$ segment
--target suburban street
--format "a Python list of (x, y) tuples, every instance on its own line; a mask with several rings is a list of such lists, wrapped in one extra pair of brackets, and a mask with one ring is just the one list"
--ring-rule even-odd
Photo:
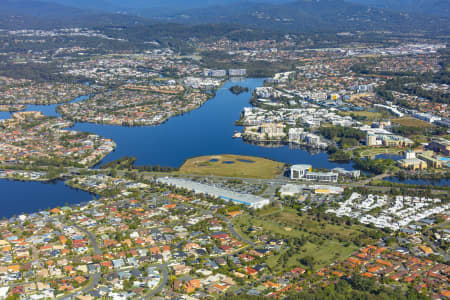
[(161, 278), (160, 282), (156, 289), (155, 289), (148, 294), (144, 299), (150, 299), (157, 295), (158, 293), (162, 291), (167, 284), (169, 279), (168, 268), (167, 264), (160, 264), (152, 266), (157, 268), (160, 270)]
[[(95, 273), (90, 276), (90, 280), (89, 284), (81, 289), (63, 297), (60, 299), (70, 299), (74, 296), (79, 295), (90, 292), (91, 291), (97, 287), (100, 281), (102, 273)], [(86, 234), (88, 236), (89, 242), (92, 246), (96, 255), (102, 255), (103, 253), (99, 247), (95, 237), (92, 233), (77, 225), (72, 224), (72, 226)], [(63, 222), (62, 218), (60, 218), (60, 221)]]

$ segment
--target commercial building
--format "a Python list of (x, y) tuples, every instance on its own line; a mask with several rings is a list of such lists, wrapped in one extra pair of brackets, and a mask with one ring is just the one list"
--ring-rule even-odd
[(414, 113), (413, 116), (414, 117), (421, 120), (425, 121), (429, 123), (434, 123), (442, 119), (438, 116), (432, 115), (433, 114), (423, 113)]
[(290, 128), (288, 134), (288, 139), (290, 143), (297, 144), (307, 145), (316, 148), (326, 149), (329, 145), (325, 142), (321, 140), (323, 139), (319, 136), (311, 133), (305, 132), (303, 128)]
[(338, 94), (334, 94), (336, 93), (329, 95), (329, 99), (335, 101), (339, 99), (340, 99), (340, 95)]
[(368, 134), (366, 137), (366, 145), (369, 146), (376, 146), (381, 145), (381, 141), (379, 141), (377, 140), (377, 136), (372, 134)]
[(247, 72), (247, 70), (245, 69), (229, 69), (228, 72), (229, 76), (234, 77), (239, 77), (246, 76)]
[(360, 177), (361, 173), (361, 171), (359, 170), (353, 170), (349, 171), (344, 169), (345, 168), (336, 168), (332, 169), (332, 172), (337, 173), (341, 176), (344, 176), (349, 178), (356, 179)]
[(397, 147), (411, 147), (414, 143), (413, 141), (407, 138), (401, 136), (389, 134), (371, 134), (369, 133), (366, 138), (366, 145), (369, 146), (376, 146)]
[(290, 178), (293, 179), (301, 179), (305, 177), (307, 172), (313, 171), (312, 170), (312, 166), (310, 165), (305, 165), (297, 164), (299, 165), (295, 165), (291, 166), (290, 171)]
[(304, 129), (302, 128), (290, 128), (288, 134), (289, 142), (293, 142), (292, 143), (299, 141), (302, 141), (304, 137)]
[(441, 119), (436, 121), (435, 124), (440, 125), (438, 126), (450, 127), (450, 118), (441, 118)]
[(437, 139), (433, 139), (431, 143), (429, 143), (428, 148), (436, 152), (442, 153), (442, 154), (447, 156), (450, 155), (450, 141), (446, 140), (448, 139), (440, 138), (435, 138)]
[(323, 185), (313, 185), (315, 186), (311, 186), (311, 187), (316, 194), (340, 194), (344, 192), (344, 188), (335, 186)]
[(294, 196), (297, 194), (298, 194), (302, 193), (306, 186), (304, 185), (288, 184), (284, 184), (286, 185), (281, 186), (279, 192), (281, 197), (290, 196)]
[(435, 158), (432, 155), (434, 154), (430, 151), (426, 151), (418, 155), (418, 157), (426, 162), (428, 166), (435, 168), (442, 168), (443, 166), (443, 161)]
[(399, 166), (406, 169), (415, 170), (423, 170), (427, 168), (427, 163), (417, 158), (413, 158), (411, 159), (402, 159), (398, 161)]
[(389, 106), (380, 104), (376, 104), (373, 106), (378, 107), (385, 109), (389, 111), (398, 117), (403, 117), (404, 115), (404, 113), (400, 112), (398, 108), (399, 107), (393, 106)]
[(305, 191), (311, 191), (317, 194), (339, 194), (343, 193), (344, 189), (344, 188), (340, 187), (325, 185), (308, 185), (286, 184), (282, 186), (281, 187), (279, 191), (281, 196), (281, 197), (290, 196), (294, 196), (301, 193)]
[(203, 72), (203, 76), (208, 77), (226, 77), (227, 75), (227, 71), (225, 70), (206, 70)]
[(286, 135), (284, 131), (285, 125), (281, 123), (263, 123), (262, 125), (256, 126), (247, 127), (244, 133), (244, 138), (249, 140), (258, 141), (262, 141), (279, 140), (283, 139)]
[(308, 172), (305, 177), (306, 180), (311, 181), (331, 182), (337, 182), (338, 180), (339, 175), (337, 173), (329, 172)]
[(410, 150), (406, 152), (405, 158), (398, 161), (399, 166), (406, 169), (417, 170), (422, 170), (427, 168), (427, 163), (424, 161), (420, 159), (416, 158), (416, 154), (414, 151)]
[(312, 166), (310, 165), (302, 164), (300, 165), (295, 165), (291, 166), (290, 171), (290, 178), (293, 180), (303, 180), (312, 181), (333, 182), (337, 182), (338, 180), (339, 175), (338, 173), (328, 172), (312, 172)]
[(192, 191), (195, 193), (199, 193), (220, 198), (226, 201), (231, 201), (240, 204), (244, 204), (256, 209), (261, 208), (266, 205), (270, 203), (269, 199), (249, 194), (244, 194), (220, 188), (184, 179), (166, 177), (158, 179), (158, 182), (166, 184), (175, 186), (179, 188), (184, 188)]

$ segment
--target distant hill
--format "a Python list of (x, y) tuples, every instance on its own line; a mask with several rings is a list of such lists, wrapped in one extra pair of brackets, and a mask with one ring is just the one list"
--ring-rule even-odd
[(150, 20), (134, 16), (120, 14), (108, 13), (83, 9), (42, 1), (27, 0), (0, 0), (0, 28), (14, 29), (31, 28), (47, 28), (65, 26), (77, 26), (84, 27), (105, 26), (110, 25), (117, 26), (121, 26), (141, 24), (148, 24), (152, 23)]
[(380, 8), (372, 8), (359, 4), (346, 2), (342, 0), (298, 0), (290, 3), (274, 4), (243, 3), (239, 5), (227, 5), (198, 9), (188, 10), (180, 14), (176, 14), (165, 19), (176, 22), (194, 23), (233, 23), (256, 27), (269, 28), (281, 30), (302, 32), (309, 31), (353, 31), (360, 30), (365, 31), (369, 30), (410, 31), (448, 31), (450, 18), (443, 18), (429, 17), (418, 14), (407, 14)]
[(44, 1), (77, 8), (94, 10), (106, 12), (119, 12), (133, 14), (147, 17), (152, 16), (159, 16), (162, 14), (171, 14), (180, 12), (187, 9), (199, 8), (203, 8), (220, 5), (239, 5), (242, 3), (250, 2), (261, 3), (285, 3), (293, 0), (211, 0), (129, 0), (125, 1), (121, 0), (42, 0)]
[[(89, 27), (106, 25), (121, 26), (170, 22), (194, 25), (199, 24), (233, 24), (251, 28), (287, 32), (328, 32), (351, 31), (392, 31), (396, 32), (427, 31), (448, 33), (450, 26), (450, 17), (432, 17), (411, 13), (404, 13), (384, 8), (374, 7), (369, 7), (363, 4), (390, 2), (431, 2), (436, 3), (443, 0), (298, 0), (255, 0), (251, 1), (239, 0), (131, 0), (127, 1), (117, 0), (0, 0), (0, 26), (8, 28), (19, 28), (32, 26), (63, 26), (68, 25)], [(351, 3), (345, 1), (353, 1), (361, 3)]]
[(398, 11), (408, 12), (413, 13), (418, 13), (426, 15), (432, 15), (446, 17), (450, 17), (450, 0), (349, 0), (347, 1), (365, 5), (373, 7), (382, 8)]
[(85, 14), (87, 13), (87, 11), (79, 8), (76, 8), (58, 4), (45, 2), (41, 1), (27, 0), (2, 0), (0, 3), (0, 15), (20, 15), (40, 17), (59, 17), (63, 18), (69, 16), (69, 17)]

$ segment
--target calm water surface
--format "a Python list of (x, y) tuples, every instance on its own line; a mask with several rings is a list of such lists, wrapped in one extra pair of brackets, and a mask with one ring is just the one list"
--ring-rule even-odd
[(0, 179), (0, 218), (7, 217), (24, 213), (32, 213), (41, 210), (58, 206), (71, 205), (92, 200), (95, 196), (95, 195), (76, 189), (74, 189), (66, 185), (61, 181), (48, 183), (17, 181)]
[(421, 185), (425, 185), (444, 186), (449, 186), (450, 184), (450, 179), (431, 180), (425, 179), (407, 179), (401, 180), (397, 177), (389, 177), (384, 179), (385, 180), (390, 182), (406, 184)]
[[(244, 107), (250, 106), (249, 101), (253, 89), (263, 84), (263, 79), (248, 79), (237, 84), (248, 87), (251, 91), (238, 95), (234, 95), (227, 89), (237, 83), (227, 82), (224, 87), (217, 91), (216, 97), (208, 101), (200, 108), (188, 113), (170, 119), (162, 125), (146, 127), (129, 127), (105, 125), (82, 123), (76, 123), (73, 129), (81, 131), (86, 131), (98, 134), (113, 139), (117, 144), (116, 150), (105, 158), (103, 162), (111, 161), (126, 156), (132, 156), (137, 157), (137, 165), (155, 164), (175, 167), (180, 165), (187, 159), (195, 156), (217, 154), (239, 154), (263, 157), (292, 164), (303, 163), (311, 164), (316, 168), (325, 168), (344, 167), (352, 170), (352, 164), (334, 163), (328, 161), (328, 155), (324, 152), (312, 154), (305, 150), (297, 149), (292, 149), (287, 146), (279, 147), (262, 147), (245, 143), (240, 139), (232, 139), (234, 131), (242, 131), (243, 127), (235, 126), (234, 123), (240, 118), (240, 114)], [(27, 111), (38, 110), (49, 116), (58, 116), (55, 110), (57, 105), (44, 106), (40, 105), (28, 105)], [(11, 113), (1, 113), (0, 118), (9, 118)], [(81, 101), (89, 98), (86, 96), (75, 99), (74, 101)]]
[[(197, 156), (215, 154), (238, 154), (264, 157), (288, 163), (309, 163), (318, 168), (331, 168), (339, 166), (351, 169), (351, 164), (341, 164), (328, 162), (328, 157), (327, 153), (311, 154), (304, 150), (296, 149), (291, 149), (287, 146), (275, 148), (261, 147), (244, 143), (241, 139), (232, 139), (235, 130), (242, 131), (242, 127), (235, 126), (234, 123), (240, 118), (240, 114), (244, 107), (250, 106), (248, 101), (251, 96), (251, 92), (234, 95), (227, 89), (236, 83), (228, 82), (223, 88), (217, 91), (216, 97), (206, 102), (202, 107), (189, 113), (172, 118), (162, 125), (149, 127), (127, 127), (78, 123), (74, 126), (75, 130), (92, 132), (112, 139), (118, 144), (115, 152), (106, 157), (104, 162), (114, 160), (124, 156), (137, 156), (137, 165), (143, 165), (150, 164), (176, 167), (181, 165), (186, 159)], [(238, 84), (252, 89), (262, 85), (263, 80), (257, 79), (249, 79)]]
[[(263, 79), (248, 79), (237, 84), (250, 88), (250, 92), (234, 95), (227, 89), (237, 83), (227, 82), (224, 87), (217, 91), (216, 97), (206, 102), (202, 107), (186, 114), (172, 118), (160, 126), (142, 127), (128, 127), (104, 125), (81, 123), (76, 123), (72, 129), (83, 131), (88, 131), (114, 140), (117, 145), (116, 150), (104, 159), (103, 163), (127, 156), (137, 157), (136, 165), (144, 165), (179, 166), (187, 159), (195, 156), (217, 154), (238, 154), (263, 157), (292, 164), (311, 164), (315, 168), (326, 168), (343, 167), (349, 170), (352, 169), (352, 164), (333, 163), (328, 161), (328, 156), (325, 152), (312, 154), (305, 150), (297, 149), (292, 149), (287, 146), (274, 148), (262, 147), (245, 143), (240, 139), (232, 139), (234, 131), (242, 131), (243, 128), (234, 125), (244, 107), (250, 106), (249, 101), (253, 89), (263, 84)], [(63, 183), (52, 184), (30, 183), (25, 183), (10, 181), (1, 181), (0, 190), (5, 191), (7, 196), (3, 193), (0, 197), (0, 202), (4, 208), (0, 214), (1, 216), (19, 213), (23, 211), (31, 212), (39, 209), (61, 205), (66, 202), (70, 204), (89, 200), (92, 195), (65, 187)], [(26, 111), (40, 111), (49, 116), (58, 116), (55, 110), (58, 105), (29, 105)], [(11, 113), (0, 113), (0, 119), (11, 118)], [(73, 101), (83, 101), (89, 97), (83, 96)]]

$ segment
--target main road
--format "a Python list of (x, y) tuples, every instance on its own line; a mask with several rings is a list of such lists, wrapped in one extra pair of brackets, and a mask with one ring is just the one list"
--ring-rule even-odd
[[(314, 185), (317, 184), (325, 184), (334, 186), (349, 187), (364, 187), (379, 191), (388, 191), (392, 188), (396, 188), (394, 185), (393, 187), (387, 186), (380, 186), (368, 185), (373, 180), (381, 180), (391, 175), (388, 174), (381, 174), (374, 177), (359, 181), (344, 183), (311, 182), (309, 181), (293, 181), (286, 177), (280, 177), (272, 179), (243, 178), (241, 177), (229, 177), (210, 175), (190, 175), (169, 173), (140, 171), (142, 172), (137, 173), (143, 175), (148, 178), (171, 176), (177, 175), (175, 176), (186, 178), (206, 178), (228, 180), (235, 179), (257, 184), (277, 185), (281, 185), (289, 183), (308, 184)], [(99, 169), (75, 168), (67, 168), (66, 170), (69, 174), (74, 175), (78, 174), (82, 171), (100, 172), (105, 174), (109, 173), (110, 169)], [(433, 186), (432, 192), (436, 194), (446, 190), (445, 189), (441, 189), (437, 186)], [(413, 191), (420, 191), (425, 189), (425, 187), (421, 188), (411, 187), (404, 187), (407, 189)], [(117, 170), (117, 176), (123, 176), (130, 171)]]

